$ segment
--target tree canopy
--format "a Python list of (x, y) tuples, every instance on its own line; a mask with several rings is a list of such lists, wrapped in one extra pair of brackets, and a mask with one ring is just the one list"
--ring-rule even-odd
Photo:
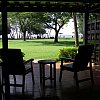
[(29, 34), (32, 34), (32, 31), (35, 35), (36, 34), (42, 33), (42, 35), (44, 31), (45, 33), (45, 31), (43, 27), (42, 23), (38, 22), (38, 17), (39, 15), (37, 13), (33, 12), (9, 12), (8, 15), (8, 20), (9, 24), (13, 24), (12, 25), (14, 24), (19, 25), (20, 30), (23, 34), (24, 40), (26, 40), (26, 36), (25, 38), (26, 34), (26, 32), (27, 30)]
[(35, 34), (41, 34), (45, 33), (45, 28), (54, 29), (55, 31), (55, 38), (54, 42), (58, 42), (58, 34), (61, 28), (68, 22), (70, 17), (70, 13), (62, 12), (9, 12), (8, 15), (8, 20), (9, 24), (18, 24), (20, 28), (20, 29), (22, 32), (24, 36), (24, 41), (25, 39), (26, 31), (30, 32), (29, 33), (33, 32)]
[(53, 29), (55, 32), (55, 38), (54, 42), (58, 42), (58, 34), (61, 28), (66, 24), (67, 24), (67, 23), (71, 17), (71, 13), (63, 12), (47, 12), (42, 14), (44, 15), (42, 16), (41, 17), (42, 21), (41, 19), (42, 23), (44, 23), (45, 27), (51, 29)]

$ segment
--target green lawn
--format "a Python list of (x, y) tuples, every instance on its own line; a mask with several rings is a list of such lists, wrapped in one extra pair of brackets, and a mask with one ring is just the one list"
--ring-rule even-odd
[[(27, 41), (19, 40), (9, 40), (9, 42), (8, 47), (11, 48), (20, 48), (25, 54), (24, 60), (25, 59), (33, 58), (36, 59), (57, 59), (58, 57), (59, 49), (63, 48), (64, 47), (70, 47), (74, 46), (74, 43), (75, 39), (59, 39), (59, 43), (54, 43), (54, 41), (53, 43), (54, 39), (34, 39), (32, 40), (25, 40)], [(1, 39), (0, 42), (0, 49), (2, 46)], [(80, 43), (82, 43), (82, 39), (81, 38)]]

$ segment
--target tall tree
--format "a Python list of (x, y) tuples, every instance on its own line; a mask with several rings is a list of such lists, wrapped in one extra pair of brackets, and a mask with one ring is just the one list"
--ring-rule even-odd
[(77, 26), (78, 24), (78, 32), (83, 34), (83, 13), (77, 13), (77, 17), (78, 21)]
[(39, 30), (37, 34), (42, 33), (43, 35), (43, 31), (44, 29), (42, 23), (38, 22), (39, 20), (38, 21), (38, 16), (40, 16), (39, 13), (33, 12), (9, 12), (8, 15), (8, 21), (10, 24), (11, 22), (13, 26), (13, 24), (19, 25), (19, 27), (21, 31), (23, 34), (24, 42), (26, 39), (26, 32), (27, 30), (29, 34), (32, 34), (32, 32), (36, 34), (37, 31), (34, 30)]
[(70, 16), (71, 18), (70, 13), (64, 12), (47, 12), (42, 14), (44, 15), (42, 16), (41, 17), (42, 20), (41, 20), (45, 25), (46, 28), (53, 29), (55, 32), (55, 37), (54, 42), (58, 42), (58, 34), (61, 28), (66, 24), (67, 24), (67, 21), (68, 23)]
[(75, 37), (76, 41), (75, 42), (75, 46), (79, 46), (79, 42), (78, 33), (77, 22), (77, 18), (76, 13), (73, 13), (74, 26), (75, 32)]
[(33, 21), (31, 18), (31, 14), (28, 12), (19, 12), (21, 13), (18, 12), (15, 14), (17, 19), (17, 24), (18, 22), (21, 32), (22, 30), (24, 41), (26, 40), (26, 31), (28, 31), (30, 26), (30, 25)]

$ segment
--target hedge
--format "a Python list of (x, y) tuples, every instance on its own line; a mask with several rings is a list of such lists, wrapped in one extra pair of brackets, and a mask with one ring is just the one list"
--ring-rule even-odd
[(76, 52), (77, 54), (77, 50), (78, 48), (77, 47), (73, 47), (69, 48), (66, 47), (59, 50), (58, 58), (59, 57), (58, 59), (60, 60), (60, 57), (72, 58), (73, 60), (75, 57)]

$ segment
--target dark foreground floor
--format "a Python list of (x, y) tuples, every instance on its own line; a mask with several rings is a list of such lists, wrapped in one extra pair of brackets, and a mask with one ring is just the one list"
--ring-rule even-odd
[[(96, 66), (93, 68), (94, 78), (95, 83), (93, 87), (92, 88), (91, 81), (87, 81), (87, 82), (80, 83), (80, 88), (78, 89), (76, 88), (75, 83), (73, 78), (73, 74), (72, 72), (64, 71), (63, 74), (62, 82), (61, 83), (58, 81), (59, 77), (59, 64), (57, 64), (56, 74), (57, 78), (56, 82), (57, 80), (56, 88), (51, 87), (50, 81), (48, 80), (47, 79), (45, 88), (42, 88), (41, 84), (40, 86), (39, 77), (39, 66), (37, 63), (33, 64), (34, 74), (35, 79), (35, 83), (33, 87), (32, 84), (31, 74), (26, 75), (25, 93), (25, 94), (26, 95), (22, 96), (22, 92), (21, 91), (22, 89), (18, 87), (16, 89), (12, 87), (10, 89), (11, 96), (11, 100), (32, 100), (36, 98), (43, 97), (50, 97), (55, 96), (59, 97), (60, 100), (100, 100), (100, 66)], [(89, 75), (89, 71), (87, 71), (78, 73), (79, 74), (79, 78), (86, 77), (90, 76)], [(21, 78), (22, 78), (21, 76), (17, 76), (17, 82), (21, 82)], [(46, 74), (48, 77), (49, 72), (48, 71), (49, 67), (47, 65), (46, 70)], [(11, 82), (13, 82), (12, 76), (10, 77)], [(43, 100), (45, 100), (44, 98)]]

